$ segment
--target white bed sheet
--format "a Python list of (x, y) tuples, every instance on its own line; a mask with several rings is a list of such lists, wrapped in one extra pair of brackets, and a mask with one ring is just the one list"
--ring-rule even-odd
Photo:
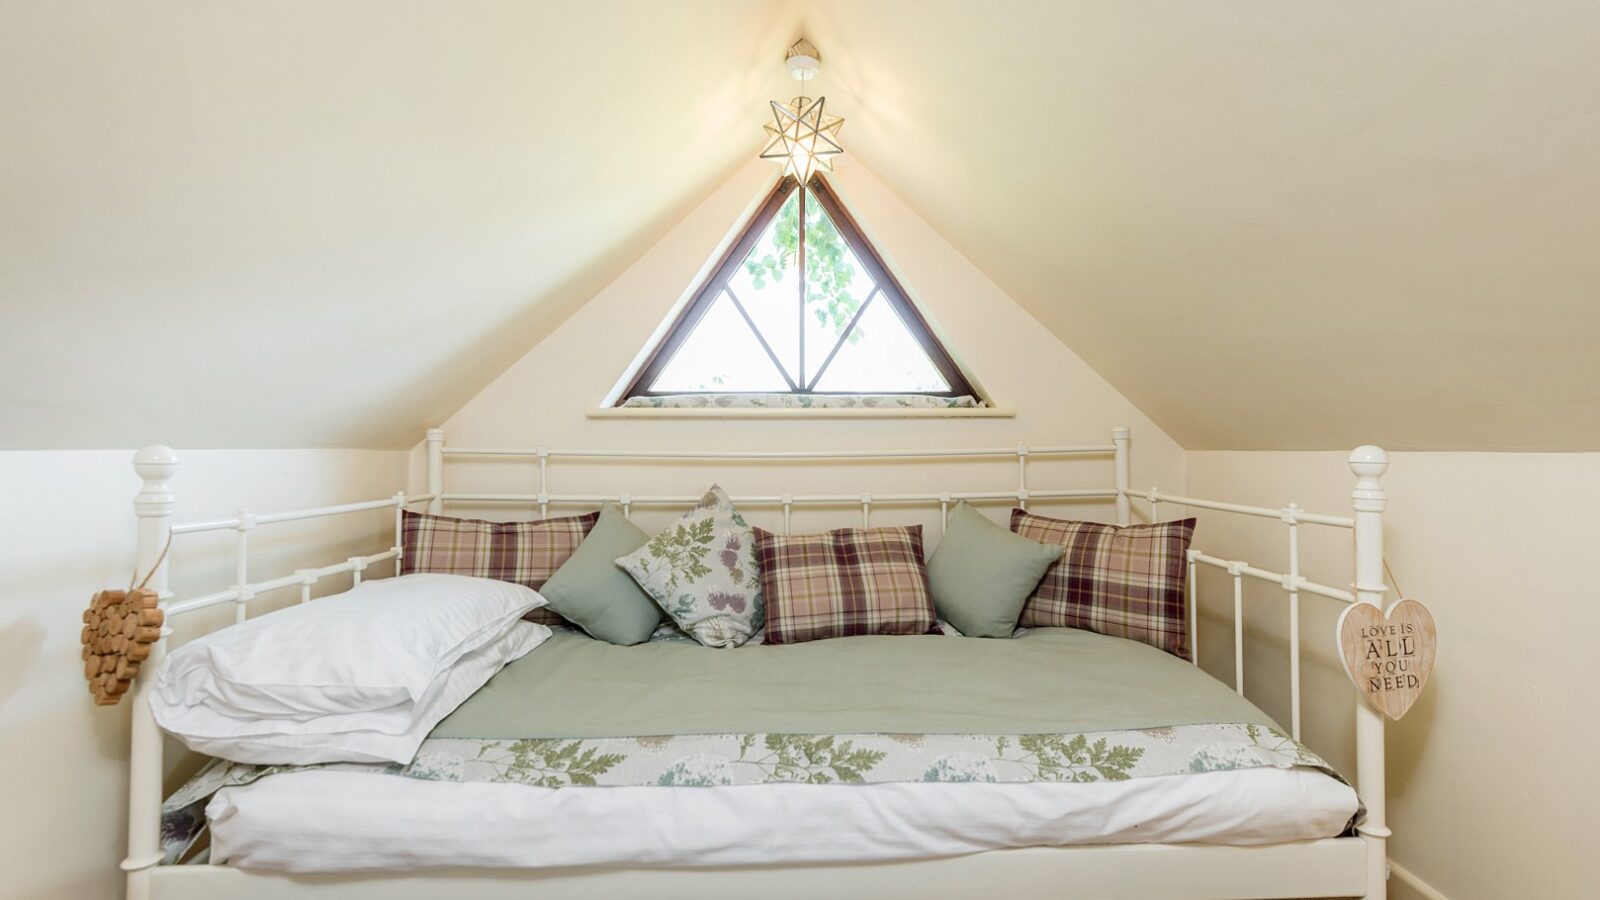
[(1191, 842), (1250, 845), (1338, 836), (1355, 813), (1359, 802), (1352, 788), (1316, 770), (1257, 768), (1087, 784), (893, 783), (848, 786), (779, 784), (713, 787), (585, 787), (550, 789), (505, 783), (425, 781), (394, 776), (313, 770), (281, 774), (219, 791), (206, 808), (212, 831), (212, 861), (241, 867), (306, 872), (415, 869), (431, 867), (704, 866), (863, 861), (945, 856), (1009, 847), (1108, 843)]

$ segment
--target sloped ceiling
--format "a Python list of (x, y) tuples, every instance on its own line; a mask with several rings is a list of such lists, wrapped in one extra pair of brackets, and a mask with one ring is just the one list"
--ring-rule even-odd
[(1600, 449), (1600, 4), (1589, 2), (1097, 2), (1093, 0), (706, 0), (578, 2), (69, 3), (0, 2), (0, 447), (123, 447), (157, 440), (185, 446), (404, 446), (455, 409), (613, 277), (756, 150), (765, 101), (793, 89), (776, 60), (802, 28), (823, 50), (821, 91), (844, 117), (849, 164), (866, 165), (1010, 294), (1188, 448), (1335, 448), (1367, 440), (1410, 448)]
[(979, 267), (1188, 448), (1346, 448), (1367, 440), (1398, 448), (1600, 449), (1600, 5), (1588, 0), (1523, 3), (1403, 2), (992, 2), (811, 0), (805, 27), (824, 55), (822, 86), (832, 111), (846, 115), (845, 146)]
[(616, 274), (758, 150), (761, 106), (786, 77), (777, 61), (798, 30), (798, 8), (786, 0), (676, 0), (672, 2), (184, 2), (52, 3), (0, 0), (0, 447), (128, 447), (155, 440), (188, 447), (410, 446), (426, 425), (441, 421)]

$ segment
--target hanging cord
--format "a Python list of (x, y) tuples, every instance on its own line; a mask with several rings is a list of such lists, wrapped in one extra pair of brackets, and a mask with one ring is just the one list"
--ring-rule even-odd
[[(1385, 556), (1381, 561), (1388, 584), (1392, 585), (1397, 596), (1397, 600), (1406, 599), (1406, 595), (1400, 586)], [(1352, 566), (1354, 570), (1357, 545), (1354, 529), (1351, 533), (1352, 559)], [(1359, 577), (1353, 577), (1352, 586), (1360, 583)], [(1380, 603), (1380, 608), (1384, 605)]]
[(1406, 595), (1399, 585), (1397, 580), (1385, 557), (1383, 560), (1383, 567), (1389, 581), (1393, 586), (1398, 599), (1406, 599)]
[[(169, 530), (164, 547), (149, 571), (142, 580), (138, 580), (137, 563), (130, 578), (129, 593), (145, 588), (154, 574), (161, 566), (166, 558), (172, 543), (172, 535)], [(137, 580), (137, 586), (134, 585)]]

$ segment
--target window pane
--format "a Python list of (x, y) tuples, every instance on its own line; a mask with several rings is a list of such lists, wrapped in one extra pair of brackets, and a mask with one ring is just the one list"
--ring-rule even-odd
[(653, 392), (764, 392), (789, 390), (788, 385), (747, 324), (724, 292), (720, 294), (648, 389)]
[[(812, 195), (807, 197), (806, 236), (806, 274), (807, 280), (805, 366), (807, 380), (815, 380), (816, 373), (857, 311), (871, 294), (875, 284), (819, 201)], [(852, 335), (850, 341), (860, 341), (860, 337)]]
[(815, 386), (816, 391), (873, 393), (884, 392), (943, 392), (951, 389), (892, 306), (881, 296), (874, 299), (863, 314), (857, 327), (861, 332), (858, 338), (852, 333)]
[(740, 301), (791, 377), (798, 380), (799, 344), (799, 293), (796, 271), (796, 249), (798, 241), (798, 190), (788, 198), (729, 280), (728, 288)]

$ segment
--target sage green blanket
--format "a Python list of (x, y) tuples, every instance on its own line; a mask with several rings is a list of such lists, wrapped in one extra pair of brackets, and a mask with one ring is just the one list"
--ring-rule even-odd
[(575, 738), (758, 733), (828, 735), (878, 733), (998, 735), (1095, 732), (1219, 723), (1276, 727), (1259, 709), (1192, 665), (1147, 645), (1078, 630), (1036, 629), (1012, 640), (941, 636), (869, 636), (715, 651), (684, 640), (659, 640), (622, 648), (563, 630), (501, 672), (435, 729), (432, 738)]

